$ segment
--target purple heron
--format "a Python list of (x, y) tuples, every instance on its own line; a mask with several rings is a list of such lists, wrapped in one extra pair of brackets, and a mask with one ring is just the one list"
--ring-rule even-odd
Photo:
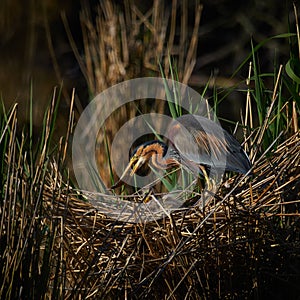
[(212, 169), (223, 171), (230, 171), (245, 174), (251, 169), (251, 164), (249, 158), (238, 141), (218, 124), (204, 117), (186, 114), (173, 121), (170, 126), (166, 135), (169, 139), (168, 145), (163, 142), (156, 140), (144, 143), (137, 147), (132, 154), (128, 165), (118, 181), (110, 188), (114, 189), (126, 182), (126, 176), (132, 176), (144, 165), (150, 162), (155, 167), (161, 169), (167, 169), (176, 166), (182, 166), (187, 170), (197, 175), (202, 174), (208, 181), (207, 171)]

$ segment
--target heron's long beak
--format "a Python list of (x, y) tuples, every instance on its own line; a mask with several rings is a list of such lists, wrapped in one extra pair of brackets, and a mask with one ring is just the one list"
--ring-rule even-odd
[(136, 158), (131, 165), (131, 167), (134, 163), (134, 165), (130, 174), (130, 176), (133, 176), (140, 167), (145, 163), (145, 159), (143, 157), (139, 157), (141, 158), (138, 158), (137, 162), (135, 164)]
[[(126, 183), (130, 176), (131, 178), (136, 172), (145, 162), (144, 158), (141, 157), (137, 159), (136, 157), (132, 157), (130, 161), (123, 173), (119, 179), (110, 189), (114, 189), (121, 186), (124, 183)], [(130, 171), (131, 169), (131, 173)]]

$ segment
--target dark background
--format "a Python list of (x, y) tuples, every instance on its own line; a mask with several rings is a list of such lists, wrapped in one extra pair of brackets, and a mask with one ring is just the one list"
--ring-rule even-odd
[[(1, 0), (0, 5), (0, 89), (1, 97), (8, 108), (15, 102), (19, 102), (19, 121), (28, 121), (27, 109), (32, 85), (34, 105), (34, 120), (36, 127), (41, 123), (44, 110), (52, 95), (54, 86), (62, 84), (66, 92), (70, 94), (74, 86), (80, 103), (87, 103), (88, 95), (85, 82), (66, 35), (65, 29), (61, 19), (61, 14), (65, 13), (80, 53), (84, 52), (79, 17), (82, 2), (78, 1), (69, 1), (47, 0), (43, 1), (31, 0), (26, 1), (18, 0)], [(246, 78), (248, 70), (244, 68), (234, 79), (230, 78), (232, 74), (251, 51), (251, 38), (255, 46), (269, 37), (288, 32), (290, 21), (291, 31), (295, 32), (294, 15), (292, 1), (247, 1), (209, 0), (202, 1), (203, 9), (200, 25), (196, 67), (190, 80), (190, 84), (200, 89), (204, 86), (212, 74), (216, 77), (216, 86), (221, 87), (226, 87)], [(288, 43), (281, 39), (273, 39), (266, 44), (259, 54), (261, 71), (270, 72), (274, 70), (275, 60), (285, 65), (289, 54)], [(235, 102), (239, 100), (240, 95), (233, 93), (222, 108), (235, 119), (239, 119), (239, 109)], [(60, 74), (59, 78), (54, 70), (49, 48), (50, 41), (53, 45), (54, 54), (57, 60)], [(68, 103), (62, 101), (61, 112), (67, 116), (68, 112)], [(143, 1), (135, 0), (139, 7), (143, 10)], [(89, 1), (92, 8), (97, 6), (98, 1)], [(194, 6), (194, 1), (190, 1), (191, 13)], [(47, 35), (47, 25), (49, 30)]]

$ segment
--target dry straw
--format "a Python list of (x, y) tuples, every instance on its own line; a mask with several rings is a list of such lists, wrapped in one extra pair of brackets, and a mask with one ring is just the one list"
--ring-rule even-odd
[[(193, 299), (201, 299), (200, 295), (208, 297), (233, 297), (236, 291), (248, 293), (253, 289), (253, 280), (271, 286), (274, 280), (289, 280), (288, 270), (291, 266), (295, 250), (293, 241), (298, 231), (300, 195), (300, 136), (298, 132), (278, 146), (276, 150), (263, 158), (254, 166), (254, 179), (240, 182), (241, 177), (233, 177), (223, 184), (213, 201), (203, 209), (198, 206), (187, 207), (163, 219), (144, 224), (128, 224), (111, 219), (98, 212), (88, 203), (81, 200), (68, 186), (55, 184), (52, 177), (48, 177), (43, 197), (49, 220), (56, 216), (63, 216), (63, 255), (65, 263), (65, 293), (72, 298), (95, 296), (109, 299), (151, 297), (158, 299), (166, 295), (170, 299), (188, 298)], [(282, 254), (289, 250), (292, 256), (287, 260)], [(59, 253), (61, 242), (58, 237), (56, 246)]]

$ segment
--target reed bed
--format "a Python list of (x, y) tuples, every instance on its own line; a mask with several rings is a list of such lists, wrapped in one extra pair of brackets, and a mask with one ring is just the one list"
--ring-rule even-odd
[[(44, 128), (37, 152), (27, 150), (29, 146), (23, 134), (18, 138), (17, 129), (17, 104), (8, 112), (2, 125), (1, 144), (3, 151), (2, 175), (1, 225), (0, 229), (1, 243), (1, 297), (11, 299), (28, 297), (34, 299), (38, 298), (89, 299), (194, 299), (255, 297), (260, 298), (292, 298), (299, 293), (299, 283), (300, 243), (299, 239), (300, 171), (300, 135), (299, 130), (269, 148), (255, 160), (252, 179), (239, 176), (228, 177), (221, 186), (218, 192), (205, 207), (197, 205), (197, 196), (183, 207), (156, 221), (132, 224), (113, 219), (95, 209), (82, 192), (74, 188), (65, 166), (69, 139), (60, 139), (58, 146), (51, 150), (50, 141), (54, 129), (52, 125), (56, 109), (56, 96), (52, 103), (46, 114)], [(69, 125), (66, 136), (72, 135), (73, 112), (71, 108)], [(255, 133), (258, 137), (265, 133), (267, 127), (262, 127)]]
[[(92, 297), (110, 299), (139, 299), (143, 298), (166, 299), (236, 298), (245, 297), (278, 297), (278, 291), (282, 296), (293, 295), (298, 288), (299, 274), (295, 267), (300, 261), (299, 227), (300, 187), (300, 136), (299, 131), (281, 144), (270, 156), (263, 159), (254, 167), (254, 179), (240, 182), (240, 176), (233, 177), (223, 184), (212, 202), (203, 209), (199, 205), (183, 208), (167, 217), (150, 223), (140, 224), (123, 223), (109, 218), (95, 210), (92, 205), (84, 202), (66, 186), (53, 199), (53, 180), (48, 178), (45, 192), (45, 206), (50, 221), (54, 215), (63, 216), (63, 253), (65, 264), (65, 280), (66, 298), (87, 298)], [(276, 287), (281, 286), (280, 292)]]

